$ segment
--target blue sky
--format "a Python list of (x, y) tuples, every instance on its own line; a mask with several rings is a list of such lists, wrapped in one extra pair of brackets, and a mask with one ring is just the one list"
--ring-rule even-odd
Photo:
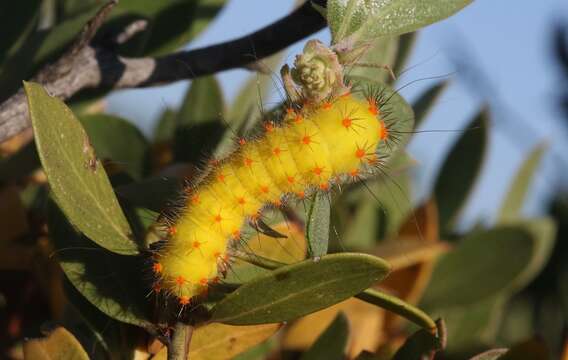
[[(423, 29), (409, 64), (416, 66), (399, 79), (398, 87), (414, 80), (455, 72), (454, 58), (470, 62), (483, 73), (492, 88), (475, 89), (466, 82), (459, 71), (450, 77), (452, 84), (424, 125), (423, 129), (449, 130), (462, 128), (483, 102), (496, 104), (488, 154), (482, 179), (478, 183), (461, 224), (466, 227), (478, 221), (490, 219), (496, 211), (513, 175), (530, 149), (541, 141), (549, 141), (551, 152), (568, 154), (565, 129), (560, 124), (560, 117), (554, 109), (554, 94), (561, 85), (551, 55), (552, 24), (563, 19), (568, 23), (568, 2), (559, 0), (530, 1), (526, 0), (476, 0), (459, 14)], [(241, 36), (272, 22), (289, 11), (294, 1), (288, 0), (269, 1), (263, 0), (230, 0), (223, 11), (189, 47), (198, 47)], [(147, 134), (152, 127), (152, 121), (167, 106), (177, 107), (189, 83), (185, 81), (168, 86), (149, 89), (116, 92), (109, 101), (109, 111), (135, 121)], [(416, 173), (417, 198), (424, 198), (429, 193), (433, 180), (446, 152), (459, 134), (450, 132), (417, 134), (409, 149), (419, 163)], [(539, 213), (553, 183), (564, 169), (549, 155), (540, 170), (527, 202), (526, 213)], [(228, 103), (233, 99), (240, 86), (251, 74), (244, 70), (231, 70), (219, 75)], [(425, 80), (403, 89), (402, 94), (411, 100), (434, 82)], [(303, 48), (300, 42), (286, 51), (288, 61)], [(325, 30), (314, 36), (328, 42), (330, 34)], [(568, 155), (563, 159), (568, 164)]]

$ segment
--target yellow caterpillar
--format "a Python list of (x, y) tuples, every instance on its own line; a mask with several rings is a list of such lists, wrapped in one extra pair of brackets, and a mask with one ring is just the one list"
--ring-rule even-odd
[(285, 65), (281, 72), (285, 89), (291, 104), (278, 122), (265, 121), (262, 134), (255, 139), (239, 139), (237, 150), (224, 159), (214, 163), (204, 177), (194, 186), (186, 188), (186, 196), (179, 215), (168, 227), (168, 239), (156, 254), (153, 269), (155, 277), (155, 290), (177, 297), (180, 305), (188, 305), (193, 298), (206, 292), (210, 284), (217, 282), (225, 270), (230, 259), (230, 251), (241, 239), (241, 230), (245, 223), (259, 221), (263, 207), (278, 206), (291, 199), (302, 199), (317, 191), (328, 192), (334, 184), (356, 181), (371, 174), (381, 163), (376, 149), (389, 138), (389, 127), (384, 121), (389, 112), (385, 106), (395, 93), (384, 99), (384, 93), (370, 89), (360, 97), (353, 93), (350, 86), (344, 83), (343, 68), (336, 53), (315, 39), (306, 44), (302, 55), (297, 56), (292, 71)]
[(305, 106), (299, 110), (289, 109), (282, 124), (278, 126), (271, 122), (266, 122), (263, 136), (249, 142), (241, 139), (239, 149), (225, 159), (215, 164), (208, 175), (195, 187), (188, 189), (186, 204), (177, 222), (169, 228), (170, 236), (166, 245), (157, 255), (153, 268), (157, 278), (157, 288), (178, 297), (180, 305), (187, 305), (192, 298), (205, 292), (209, 284), (218, 281), (220, 271), (228, 260), (227, 249), (231, 241), (239, 241), (242, 227), (246, 220), (254, 221), (258, 218), (263, 207), (271, 204), (277, 206), (292, 196), (301, 199), (314, 190), (328, 191), (333, 184), (348, 179), (357, 180), (363, 172), (377, 164), (379, 160), (375, 152), (381, 140), (386, 140), (388, 131), (379, 111), (378, 98), (359, 99), (348, 93), (318, 104)]

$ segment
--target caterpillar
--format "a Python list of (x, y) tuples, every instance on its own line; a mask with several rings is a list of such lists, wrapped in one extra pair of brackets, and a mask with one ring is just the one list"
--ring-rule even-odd
[[(155, 290), (176, 297), (181, 306), (186, 306), (194, 299), (205, 293), (210, 285), (219, 281), (230, 259), (230, 248), (241, 240), (244, 223), (257, 221), (266, 207), (279, 207), (286, 202), (303, 199), (317, 192), (329, 192), (333, 186), (348, 182), (356, 182), (373, 173), (382, 161), (378, 150), (380, 144), (387, 144), (391, 137), (386, 106), (388, 100), (383, 93), (370, 88), (362, 91), (359, 87), (344, 83), (341, 70), (326, 73), (321, 71), (321, 55), (316, 64), (312, 61), (302, 68), (303, 57), (299, 56), (291, 73), (284, 67), (283, 77), (287, 92), (291, 100), (279, 121), (264, 121), (260, 135), (251, 138), (238, 140), (236, 150), (222, 160), (215, 160), (201, 180), (185, 189), (185, 195), (179, 217), (167, 226), (168, 237), (165, 243), (156, 253), (152, 267), (155, 280)], [(304, 56), (319, 52), (333, 60), (333, 52), (317, 43), (309, 42), (304, 51)]]

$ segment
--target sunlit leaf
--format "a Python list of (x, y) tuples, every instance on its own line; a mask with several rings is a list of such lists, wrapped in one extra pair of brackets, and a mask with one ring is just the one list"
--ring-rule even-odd
[(379, 258), (363, 254), (344, 253), (323, 256), (319, 261), (307, 260), (300, 263), (282, 267), (258, 278), (240, 287), (216, 305), (213, 310), (212, 320), (229, 324), (255, 324), (286, 321), (311, 313), (344, 300), (358, 293), (384, 278), (389, 270), (388, 264)]
[(80, 123), (62, 101), (48, 95), (40, 84), (25, 83), (25, 86), (37, 149), (52, 192), (58, 204), (73, 225), (91, 239), (101, 246), (119, 254), (138, 254), (138, 247), (132, 239), (132, 232), (115, 196), (104, 169), (96, 155), (90, 141)]
[(386, 0), (382, 1), (362, 0), (329, 0), (327, 6), (327, 18), (332, 34), (332, 43), (335, 44), (348, 37), (359, 41), (372, 39), (383, 36), (398, 35), (413, 31), (448, 17), (460, 10), (471, 2), (471, 0), (426, 0), (422, 1), (408, 0)]
[(499, 221), (504, 221), (517, 218), (518, 217), (532, 181), (547, 147), (547, 144), (540, 144), (533, 149), (526, 160), (519, 169), (507, 194), (502, 204), (499, 217)]

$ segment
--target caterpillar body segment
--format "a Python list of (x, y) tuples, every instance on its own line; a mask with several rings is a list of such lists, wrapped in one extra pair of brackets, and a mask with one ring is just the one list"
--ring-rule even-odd
[(187, 199), (175, 224), (170, 227), (169, 238), (164, 247), (157, 253), (153, 267), (156, 280), (156, 288), (178, 298), (180, 305), (188, 305), (191, 299), (205, 292), (210, 284), (218, 280), (230, 257), (229, 250), (233, 241), (239, 241), (244, 223), (257, 220), (264, 206), (277, 205), (293, 197), (301, 199), (313, 191), (328, 191), (334, 184), (343, 182), (347, 179), (356, 180), (375, 166), (378, 158), (376, 152), (379, 143), (385, 139), (387, 128), (381, 117), (380, 107), (374, 98), (360, 99), (348, 92), (329, 101), (306, 105), (301, 109), (289, 110), (279, 126), (266, 122), (264, 132), (259, 138), (239, 142), (238, 150), (215, 164), (206, 177), (195, 186), (188, 190)]

